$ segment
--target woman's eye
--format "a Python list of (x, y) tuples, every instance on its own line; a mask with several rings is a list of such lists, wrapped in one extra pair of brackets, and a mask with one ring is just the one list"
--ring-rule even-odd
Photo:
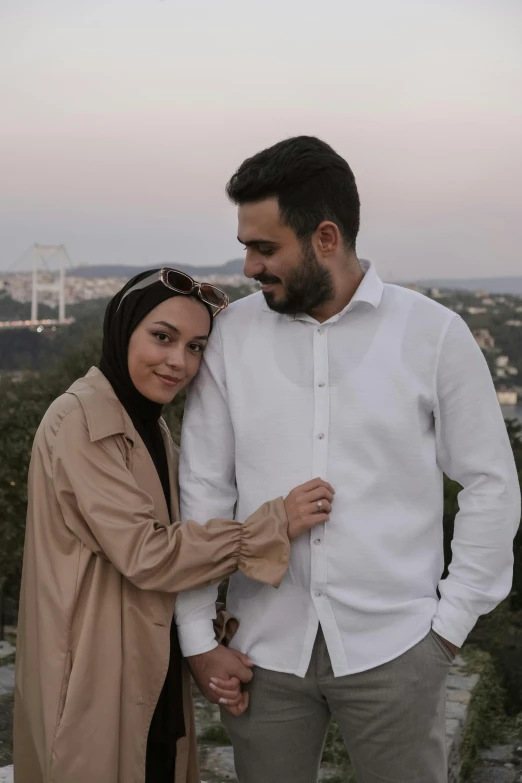
[(197, 353), (199, 353), (203, 351), (203, 346), (199, 344), (191, 344), (190, 347), (191, 350)]
[(158, 341), (163, 342), (170, 342), (170, 337), (168, 334), (164, 333), (153, 333), (153, 337), (157, 339)]

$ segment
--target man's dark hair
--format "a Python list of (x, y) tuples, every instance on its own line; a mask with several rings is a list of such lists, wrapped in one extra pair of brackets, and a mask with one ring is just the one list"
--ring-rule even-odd
[(360, 202), (354, 175), (347, 162), (336, 153), (329, 145), (317, 138), (308, 136), (300, 136), (284, 140), (260, 152), (244, 161), (227, 184), (226, 193), (232, 202), (239, 205), (276, 197), (283, 222), (291, 228), (301, 240), (309, 238), (323, 220), (330, 220), (338, 226), (346, 245), (355, 248), (360, 218)]

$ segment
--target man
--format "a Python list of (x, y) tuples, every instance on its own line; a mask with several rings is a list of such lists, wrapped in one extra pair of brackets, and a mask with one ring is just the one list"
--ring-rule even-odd
[[(512, 541), (520, 516), (520, 495), (512, 453), (488, 368), (470, 332), (458, 315), (415, 292), (381, 282), (373, 265), (358, 260), (355, 247), (359, 224), (359, 198), (352, 170), (326, 143), (312, 137), (285, 140), (245, 161), (227, 185), (228, 196), (238, 205), (238, 239), (246, 248), (245, 275), (260, 282), (262, 291), (233, 304), (220, 318), (186, 407), (181, 466), (182, 518), (230, 517), (237, 501), (237, 517), (242, 520), (266, 497), (285, 493), (289, 487), (319, 474), (336, 489), (330, 522), (293, 544), (290, 565), (280, 589), (259, 585), (239, 574), (231, 578), (227, 606), (241, 623), (232, 644), (255, 663), (249, 697), (233, 714), (222, 713), (233, 742), (237, 774), (242, 783), (315, 783), (329, 719), (336, 717), (360, 783), (443, 783), (446, 779), (444, 699), (446, 676), (454, 656), (480, 615), (492, 610), (509, 592), (512, 574)], [(216, 590), (212, 588), (179, 596), (177, 610), (181, 647), (203, 692), (211, 696), (210, 677), (225, 678), (238, 672), (232, 651), (216, 644), (212, 628)], [(443, 472), (461, 484), (450, 573), (443, 581)]]

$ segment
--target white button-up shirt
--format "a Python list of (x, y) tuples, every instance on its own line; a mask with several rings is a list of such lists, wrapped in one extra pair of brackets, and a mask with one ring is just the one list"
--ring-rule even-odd
[[(212, 517), (233, 517), (243, 520), (269, 498), (286, 495), (292, 488), (318, 475), (331, 483), (336, 491), (330, 521), (292, 542), (289, 568), (279, 589), (263, 585), (237, 573), (230, 580), (227, 604), (241, 624), (232, 644), (263, 668), (305, 676), (320, 622), (336, 677), (368, 669), (397, 657), (425, 637), (431, 627), (446, 639), (460, 646), (480, 615), (489, 611), (509, 593), (512, 575), (512, 540), (520, 519), (520, 495), (514, 460), (489, 370), (469, 330), (458, 315), (423, 296), (402, 287), (382, 283), (372, 265), (365, 265), (365, 276), (348, 307), (322, 324), (307, 315), (285, 316), (269, 310), (260, 292), (241, 300), (219, 315), (199, 373), (190, 392), (183, 425), (180, 472), (182, 516), (203, 522)], [(215, 586), (179, 595), (176, 612), (182, 651), (188, 657), (214, 648)], [(462, 485), (453, 541), (453, 559), (449, 576), (443, 580), (443, 471)]]

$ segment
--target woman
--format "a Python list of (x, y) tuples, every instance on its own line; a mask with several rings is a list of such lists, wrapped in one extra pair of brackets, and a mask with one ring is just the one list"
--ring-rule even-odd
[(208, 284), (199, 284), (174, 269), (135, 276), (108, 305), (104, 324), (103, 353), (99, 368), (94, 368), (49, 407), (36, 434), (30, 467), (28, 512), (20, 609), (15, 700), (15, 783), (196, 783), (199, 779), (187, 671), (182, 662), (172, 619), (176, 593), (221, 580), (239, 568), (253, 578), (278, 586), (288, 565), (289, 539), (328, 519), (332, 494), (329, 485), (318, 480), (293, 490), (286, 499), (267, 502), (242, 525), (231, 520), (211, 520), (204, 526), (191, 521), (179, 523), (176, 475), (177, 453), (161, 415), (162, 408), (197, 374), (214, 315), (227, 304), (226, 296)]

